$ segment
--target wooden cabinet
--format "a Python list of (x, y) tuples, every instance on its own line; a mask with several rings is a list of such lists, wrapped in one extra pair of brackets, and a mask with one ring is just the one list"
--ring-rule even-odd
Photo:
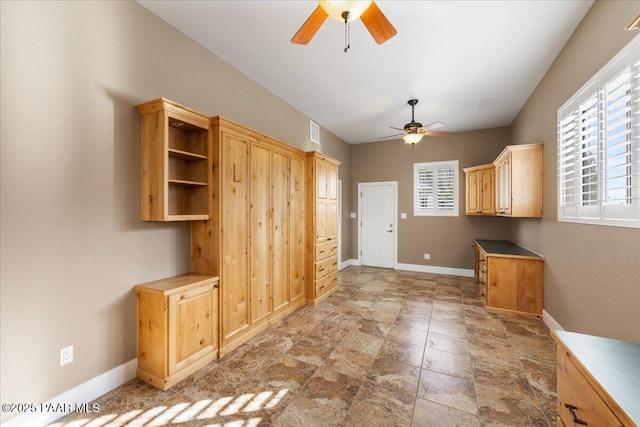
[(498, 215), (514, 217), (542, 217), (542, 144), (510, 145), (494, 160), (495, 170), (495, 211)]
[(290, 156), (289, 193), (290, 200), (289, 207), (289, 271), (290, 297), (292, 303), (303, 300), (305, 295), (305, 231), (306, 217), (305, 194), (305, 159), (294, 156)]
[(464, 169), (466, 180), (466, 215), (494, 215), (495, 211), (494, 193), (495, 191), (494, 181), (495, 173), (495, 166), (492, 164), (478, 166)]
[(544, 300), (543, 295), (543, 257), (506, 241), (482, 240), (476, 240), (474, 245), (475, 257), (475, 272), (479, 285), (480, 292), (485, 298), (485, 304), (488, 311), (504, 314), (515, 314), (527, 317), (541, 318)]
[(557, 425), (569, 427), (585, 425), (593, 427), (636, 426), (640, 421), (640, 407), (637, 400), (640, 395), (640, 384), (638, 377), (640, 362), (640, 344), (586, 335), (564, 331), (551, 331), (551, 335), (557, 344)]
[(137, 106), (142, 118), (142, 185), (141, 216), (143, 220), (154, 221), (198, 220), (209, 219), (208, 163), (209, 118), (195, 111), (166, 99), (160, 98)]
[(138, 363), (137, 376), (144, 381), (162, 390), (166, 390), (189, 375), (218, 357), (218, 338), (217, 334), (218, 312), (218, 277), (193, 274), (187, 274), (135, 286), (137, 297), (137, 353)]
[(213, 117), (211, 121), (211, 135), (210, 148), (212, 164), (210, 170), (212, 216), (210, 221), (196, 221), (192, 223), (192, 272), (220, 276), (220, 356), (226, 354), (273, 323), (304, 304), (305, 262), (305, 171), (304, 152), (225, 118)]
[(307, 304), (316, 304), (337, 289), (338, 277), (337, 237), (338, 213), (338, 170), (339, 162), (316, 152), (307, 153), (307, 209), (310, 213), (307, 224), (306, 295)]

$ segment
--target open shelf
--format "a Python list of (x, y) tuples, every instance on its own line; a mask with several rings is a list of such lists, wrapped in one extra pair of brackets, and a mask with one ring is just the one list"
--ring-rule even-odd
[(174, 149), (168, 148), (168, 154), (170, 157), (193, 161), (200, 160), (206, 160), (207, 156), (190, 152)]
[(207, 186), (207, 183), (205, 182), (192, 181), (184, 180), (170, 179), (167, 181), (171, 184), (181, 185), (186, 186)]
[(142, 117), (142, 220), (152, 221), (209, 220), (209, 179), (210, 172), (208, 151), (209, 147), (209, 131), (210, 121), (208, 117), (186, 107), (168, 100), (161, 98), (136, 106)]

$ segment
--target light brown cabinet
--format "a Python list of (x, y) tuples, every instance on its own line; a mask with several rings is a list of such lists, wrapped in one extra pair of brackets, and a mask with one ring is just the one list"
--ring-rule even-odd
[(338, 213), (338, 172), (339, 162), (316, 152), (309, 152), (307, 156), (307, 206), (310, 213), (307, 224), (306, 294), (307, 304), (316, 304), (337, 289), (338, 279), (337, 235)]
[(138, 361), (137, 376), (144, 381), (162, 390), (166, 390), (189, 375), (218, 357), (218, 338), (217, 334), (218, 312), (218, 278), (204, 275), (186, 274), (135, 286), (137, 297), (137, 355)]
[(542, 144), (527, 144), (507, 146), (494, 162), (495, 168), (495, 211), (497, 215), (515, 217), (542, 217)]
[(495, 177), (495, 166), (491, 164), (462, 169), (465, 173), (466, 183), (466, 215), (494, 215), (495, 211), (494, 193), (495, 191), (494, 181)]
[(487, 311), (503, 314), (515, 314), (525, 317), (541, 318), (544, 300), (543, 295), (543, 278), (544, 270), (542, 257), (536, 254), (507, 241), (485, 240), (476, 240), (474, 244), (475, 260), (475, 277), (479, 284), (479, 293), (484, 296)]
[(284, 316), (304, 304), (304, 249), (306, 216), (305, 211), (305, 173), (304, 152), (224, 118), (214, 116), (211, 120), (211, 190), (212, 216), (211, 221), (197, 221), (192, 223), (192, 271), (204, 274), (218, 275), (220, 279), (220, 355), (224, 355)]
[(142, 117), (142, 185), (141, 216), (143, 220), (152, 221), (209, 220), (208, 161), (209, 117), (174, 102), (161, 98), (136, 106)]
[(640, 390), (637, 380), (637, 374), (640, 361), (640, 344), (558, 330), (553, 330), (550, 334), (557, 344), (557, 425), (567, 427), (587, 425), (593, 427), (636, 426), (640, 413), (638, 409), (638, 394)]

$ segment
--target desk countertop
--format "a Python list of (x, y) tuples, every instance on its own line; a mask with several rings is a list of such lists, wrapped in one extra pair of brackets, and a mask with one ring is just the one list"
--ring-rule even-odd
[(494, 240), (474, 240), (488, 255), (491, 255), (517, 257), (539, 259), (543, 259), (543, 257), (535, 253), (514, 244), (508, 241)]
[(558, 343), (566, 347), (635, 424), (640, 426), (640, 343), (636, 343), (558, 330), (554, 330), (551, 335)]

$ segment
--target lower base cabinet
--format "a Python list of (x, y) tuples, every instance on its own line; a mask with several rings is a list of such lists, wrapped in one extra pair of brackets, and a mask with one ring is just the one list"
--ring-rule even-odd
[(136, 373), (140, 379), (162, 390), (166, 390), (218, 357), (218, 277), (195, 274), (186, 274), (135, 286), (137, 297), (137, 347), (138, 367)]
[(479, 284), (479, 292), (484, 298), (487, 311), (503, 314), (511, 314), (526, 317), (541, 318), (543, 306), (543, 277), (544, 273), (543, 258), (538, 255), (507, 241), (483, 240), (476, 240), (474, 244), (475, 258), (475, 276)]
[(640, 406), (637, 401), (640, 394), (640, 384), (638, 377), (640, 362), (640, 344), (563, 331), (551, 331), (551, 335), (557, 344), (557, 426), (571, 427), (575, 426), (608, 427), (636, 426), (640, 420)]

